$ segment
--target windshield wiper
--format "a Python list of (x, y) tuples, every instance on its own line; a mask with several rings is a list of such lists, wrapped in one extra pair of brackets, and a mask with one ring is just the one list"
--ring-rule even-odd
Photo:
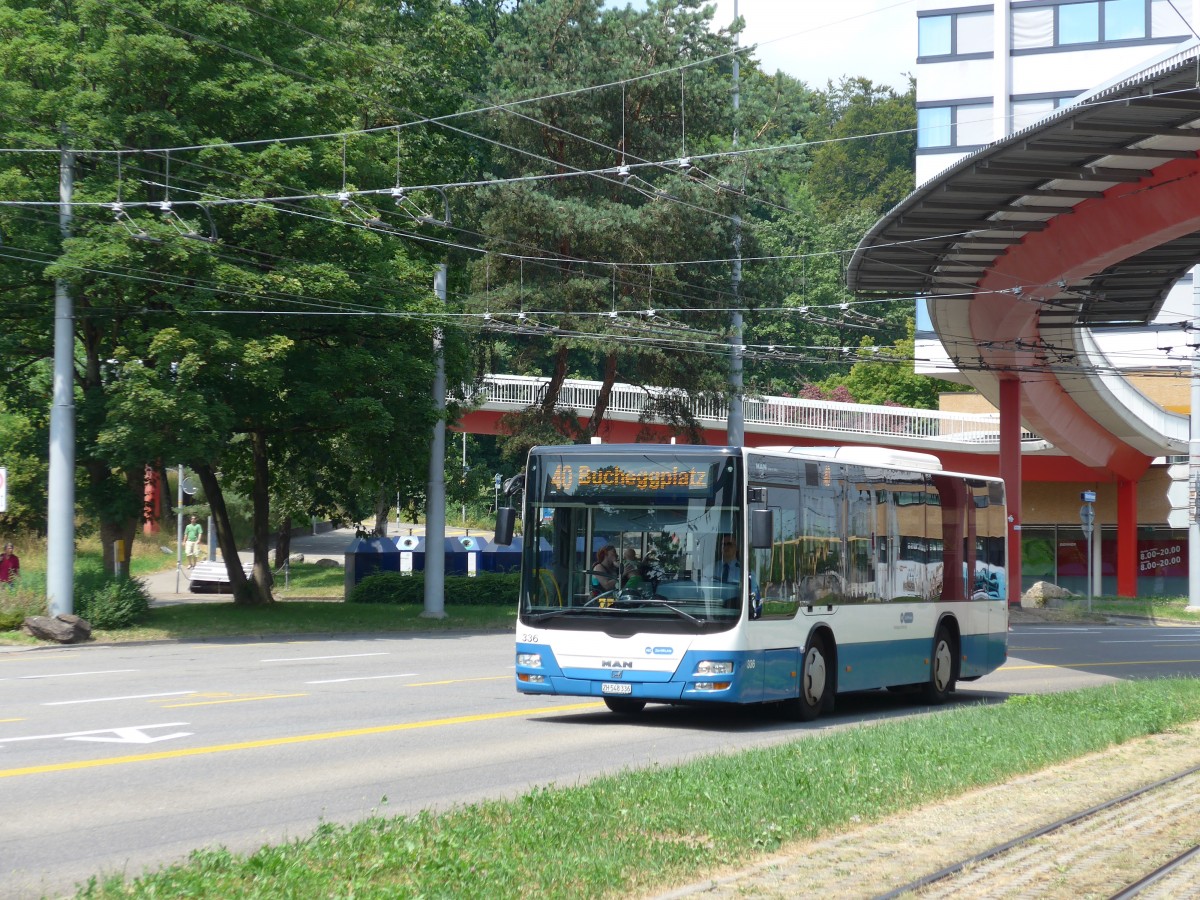
[(706, 626), (707, 621), (699, 618), (674, 605), (670, 602), (664, 599), (656, 598), (639, 598), (636, 602), (649, 605), (660, 606), (667, 609), (697, 626), (702, 628)]
[(614, 611), (612, 607), (597, 606), (579, 606), (556, 609), (541, 613), (529, 614), (525, 617), (527, 621), (536, 623), (559, 617), (579, 615), (585, 613), (590, 614), (598, 611), (609, 615)]

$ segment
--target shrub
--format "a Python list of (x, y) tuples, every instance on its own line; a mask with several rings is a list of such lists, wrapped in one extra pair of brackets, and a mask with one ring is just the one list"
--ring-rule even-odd
[(0, 630), (14, 630), (20, 627), (26, 617), (46, 614), (47, 609), (44, 591), (39, 591), (27, 584), (18, 583), (12, 588), (0, 586)]
[(90, 623), (93, 628), (112, 629), (128, 627), (146, 616), (150, 607), (150, 598), (143, 579), (121, 577), (109, 580), (86, 593), (82, 593), (76, 604), (76, 613)]
[[(519, 587), (519, 575), (506, 573), (483, 573), (475, 577), (447, 576), (444, 580), (447, 605), (507, 606), (516, 604)], [(424, 574), (419, 572), (408, 575), (392, 572), (383, 572), (367, 576), (349, 593), (348, 602), (422, 605), (424, 601)]]

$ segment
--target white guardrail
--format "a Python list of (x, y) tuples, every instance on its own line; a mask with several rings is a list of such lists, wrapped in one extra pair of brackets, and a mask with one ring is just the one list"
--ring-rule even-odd
[[(999, 414), (954, 413), (885, 406), (806, 400), (787, 397), (747, 397), (744, 401), (744, 421), (747, 432), (777, 434), (783, 437), (828, 437), (832, 434), (858, 444), (876, 442), (891, 446), (924, 447), (996, 454), (999, 441)], [(493, 411), (518, 411), (542, 401), (549, 378), (490, 374), (467, 391), (472, 408)], [(639, 421), (651, 398), (671, 394), (668, 390), (617, 383), (612, 388), (605, 417), (612, 420)], [(596, 381), (566, 380), (556, 406), (561, 410), (574, 410), (584, 416), (595, 408), (602, 384)], [(727, 421), (727, 404), (703, 400), (689, 404), (699, 424), (723, 428)], [(1050, 445), (1035, 434), (1023, 428), (1021, 438), (1025, 452), (1050, 449)]]

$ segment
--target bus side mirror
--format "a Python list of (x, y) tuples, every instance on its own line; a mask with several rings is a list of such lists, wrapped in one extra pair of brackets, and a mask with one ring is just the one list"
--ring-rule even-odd
[(517, 511), (514, 507), (501, 507), (497, 509), (494, 539), (495, 544), (507, 546), (512, 545)]
[(750, 511), (750, 544), (753, 549), (770, 549), (773, 545), (774, 532), (773, 517), (773, 510), (768, 509), (754, 509)]

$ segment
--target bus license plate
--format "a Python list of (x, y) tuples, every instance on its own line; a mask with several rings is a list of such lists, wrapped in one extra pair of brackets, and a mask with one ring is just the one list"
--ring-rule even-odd
[(620, 694), (627, 695), (632, 693), (632, 684), (616, 682), (604, 682), (601, 686), (601, 690), (602, 694)]

